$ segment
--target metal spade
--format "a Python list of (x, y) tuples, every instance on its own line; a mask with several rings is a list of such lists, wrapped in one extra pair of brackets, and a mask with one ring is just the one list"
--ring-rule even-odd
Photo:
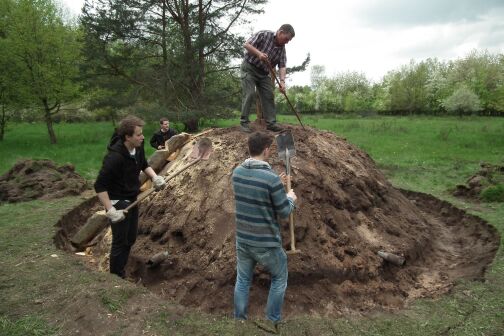
[[(287, 185), (287, 191), (291, 190), (291, 181), (290, 162), (290, 158), (296, 155), (296, 151), (294, 143), (294, 139), (290, 130), (286, 130), (288, 131), (283, 132), (276, 136), (277, 149), (280, 159), (284, 160), (286, 165)], [(289, 223), (291, 246), (291, 250), (287, 253), (297, 253), (301, 250), (296, 250), (295, 246), (294, 225), (294, 217), (292, 211), (289, 216)]]

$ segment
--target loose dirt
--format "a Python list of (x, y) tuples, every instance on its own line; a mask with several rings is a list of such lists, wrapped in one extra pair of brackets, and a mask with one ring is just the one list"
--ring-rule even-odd
[(0, 202), (19, 202), (37, 199), (54, 199), (74, 195), (78, 195), (88, 188), (86, 180), (76, 173), (74, 166), (69, 164), (58, 166), (53, 162), (49, 160), (21, 160), (16, 163), (7, 173), (0, 177)]
[[(333, 133), (290, 126), (296, 142), (297, 155), (292, 159), (293, 187), (299, 199), (295, 215), (296, 248), (302, 253), (288, 255), (289, 282), (284, 305), (284, 317), (305, 314), (328, 316), (371, 311), (377, 309), (395, 310), (403, 307), (416, 298), (437, 296), (447, 292), (457, 279), (482, 279), (498, 248), (500, 239), (496, 230), (484, 221), (429, 195), (396, 189), (386, 179), (367, 154)], [(209, 161), (200, 162), (170, 181), (168, 187), (141, 203), (139, 235), (127, 267), (128, 277), (163, 297), (205, 312), (229, 314), (232, 310), (233, 289), (235, 280), (234, 203), (231, 182), (232, 170), (248, 157), (246, 143), (247, 136), (235, 127), (214, 130), (206, 134), (213, 142), (214, 149)], [(101, 209), (95, 197), (91, 198), (73, 210), (58, 223), (59, 230), (55, 238), (56, 246), (73, 251), (68, 241), (93, 212)], [(258, 268), (250, 294), (250, 315), (262, 316), (269, 288), (269, 276)], [(111, 233), (103, 232), (96, 246), (87, 249), (89, 265), (97, 269), (106, 270)], [(406, 261), (402, 267), (391, 264), (376, 254), (381, 250), (404, 257)], [(152, 255), (167, 250), (170, 256), (156, 268), (148, 268), (145, 263)], [(277, 172), (285, 171), (275, 149), (269, 162)], [(283, 240), (285, 249), (289, 251), (288, 222), (283, 222)], [(183, 152), (174, 162), (185, 164)]]
[(452, 193), (455, 196), (462, 198), (479, 201), (481, 199), (481, 195), (484, 189), (490, 187), (494, 187), (501, 184), (504, 184), (504, 166), (493, 165), (488, 163), (482, 163), (480, 166), (480, 170), (470, 177), (467, 180), (465, 184), (461, 184), (456, 186)]

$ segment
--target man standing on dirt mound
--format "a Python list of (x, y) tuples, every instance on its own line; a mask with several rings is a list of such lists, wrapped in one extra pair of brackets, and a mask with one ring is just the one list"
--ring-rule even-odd
[(294, 209), (294, 203), (297, 198), (292, 188), (286, 193), (284, 188), (285, 174), (277, 175), (266, 161), (270, 156), (273, 137), (265, 132), (253, 132), (248, 139), (248, 146), (250, 157), (233, 170), (232, 180), (235, 202), (237, 275), (234, 293), (234, 318), (240, 320), (247, 320), (249, 292), (254, 270), (257, 263), (263, 266), (271, 275), (271, 282), (266, 309), (266, 322), (257, 322), (260, 327), (269, 331), (278, 332), (288, 275), (287, 264), (287, 256), (282, 246), (280, 227), (276, 216), (287, 218)]
[(252, 132), (250, 127), (249, 116), (251, 105), (255, 98), (255, 89), (256, 87), (262, 105), (263, 113), (266, 123), (267, 129), (276, 132), (283, 130), (276, 122), (276, 112), (273, 93), (274, 87), (270, 76), (270, 69), (274, 69), (278, 64), (279, 70), (280, 85), (279, 90), (283, 93), (285, 93), (286, 64), (287, 60), (285, 46), (295, 35), (294, 28), (289, 24), (283, 24), (276, 32), (270, 31), (260, 31), (253, 35), (243, 46), (246, 50), (241, 67), (242, 103), (240, 123), (241, 125), (241, 130), (248, 133)]
[(159, 122), (160, 124), (160, 130), (153, 134), (153, 135), (150, 140), (150, 143), (152, 147), (158, 150), (160, 149), (164, 149), (165, 147), (165, 142), (178, 133), (175, 130), (170, 128), (170, 123), (168, 119), (166, 118), (161, 118)]
[(142, 147), (144, 139), (143, 130), (144, 122), (139, 118), (132, 116), (128, 116), (121, 121), (116, 131), (117, 137), (108, 147), (108, 152), (105, 157), (94, 187), (100, 201), (106, 209), (106, 214), (111, 223), (112, 235), (112, 243), (110, 255), (110, 272), (125, 279), (125, 269), (132, 245), (136, 242), (138, 222), (138, 206), (134, 207), (128, 211), (122, 210), (135, 201), (140, 191), (139, 175), (141, 171), (151, 178), (156, 189), (161, 189), (166, 183), (164, 179), (156, 174), (148, 164)]

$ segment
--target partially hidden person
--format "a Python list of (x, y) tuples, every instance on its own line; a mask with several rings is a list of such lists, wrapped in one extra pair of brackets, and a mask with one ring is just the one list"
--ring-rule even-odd
[(170, 128), (170, 123), (168, 119), (166, 118), (161, 118), (159, 121), (160, 126), (160, 130), (154, 133), (151, 138), (150, 141), (150, 145), (157, 150), (166, 148), (165, 147), (165, 142), (178, 133), (175, 129)]

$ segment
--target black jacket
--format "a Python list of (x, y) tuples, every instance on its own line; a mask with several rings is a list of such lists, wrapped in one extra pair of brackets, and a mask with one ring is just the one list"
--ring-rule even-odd
[(111, 200), (135, 200), (140, 191), (139, 173), (149, 167), (144, 153), (143, 145), (136, 149), (135, 155), (131, 156), (123, 142), (124, 141), (112, 141), (108, 148), (108, 152), (104, 158), (102, 166), (94, 185), (96, 193), (107, 191)]
[(160, 130), (152, 135), (150, 142), (151, 146), (155, 148), (156, 149), (158, 149), (158, 146), (164, 146), (166, 141), (172, 137), (173, 136), (177, 134), (177, 133), (174, 129), (168, 128), (167, 132), (163, 132)]

